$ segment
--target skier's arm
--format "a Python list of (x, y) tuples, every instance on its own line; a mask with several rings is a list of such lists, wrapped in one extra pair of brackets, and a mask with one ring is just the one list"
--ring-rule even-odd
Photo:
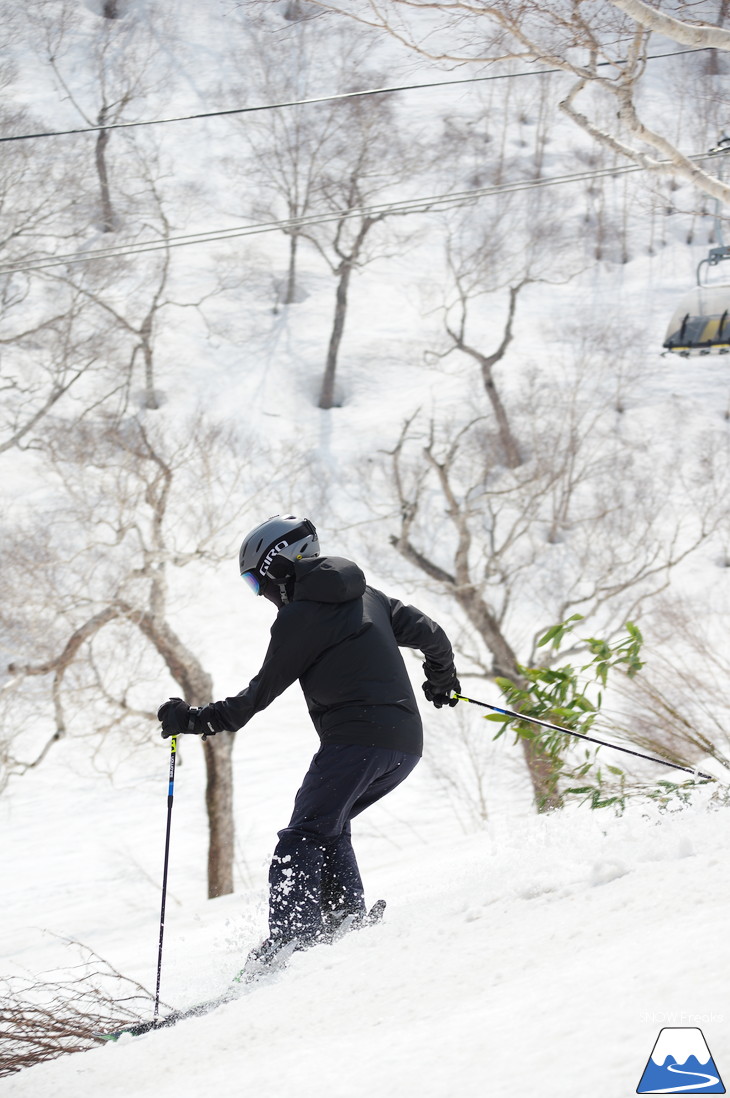
[(206, 715), (217, 730), (236, 731), (242, 727), (258, 712), (264, 709), (305, 672), (309, 659), (302, 650), (305, 646), (294, 642), (294, 633), (279, 616), (271, 629), (271, 640), (262, 667), (246, 688), (235, 695), (204, 707), (201, 711), (201, 717), (205, 728)]
[(442, 627), (417, 608), (389, 598), (393, 631), (399, 646), (415, 648), (421, 651), (425, 656), (424, 671), (430, 683), (445, 690), (451, 689), (456, 676), (453, 652), (449, 639)]

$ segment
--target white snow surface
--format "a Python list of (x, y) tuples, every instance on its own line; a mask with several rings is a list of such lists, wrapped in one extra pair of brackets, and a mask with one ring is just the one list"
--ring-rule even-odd
[[(575, 806), (538, 818), (530, 804), (519, 752), (506, 736), (491, 747), (487, 824), (478, 831), (455, 812), (424, 762), (405, 785), (354, 823), (354, 837), (369, 901), (388, 900), (383, 924), (293, 957), (287, 969), (206, 1017), (37, 1066), (0, 1081), (2, 1098), (235, 1098), (509, 1098), (621, 1098), (633, 1094), (662, 1026), (701, 1027), (722, 1077), (730, 1076), (729, 808), (711, 804), (706, 790), (681, 810), (661, 812), (656, 804), (630, 804), (623, 817)], [(210, 304), (211, 329), (169, 325), (160, 344), (160, 376), (166, 412), (180, 422), (202, 397), (213, 412), (240, 410), (283, 447), (292, 431), (339, 493), (326, 522), (327, 551), (347, 553), (361, 534), (363, 513), (336, 481), (351, 459), (391, 445), (403, 418), (418, 406), (447, 415), (480, 398), (477, 374), (466, 363), (423, 364), (424, 301), (440, 275), (441, 249), (425, 240), (408, 255), (369, 267), (353, 292), (341, 370), (345, 403), (327, 414), (313, 407), (333, 301), (333, 282), (312, 259), (302, 265), (308, 300), (274, 318), (265, 285), (254, 300)], [(44, 766), (14, 781), (0, 799), (3, 969), (8, 975), (66, 972), (76, 963), (80, 941), (127, 975), (154, 989), (169, 747), (157, 740), (107, 759), (105, 746), (90, 758), (86, 739), (57, 744)], [(220, 994), (266, 929), (266, 869), (315, 741), (296, 686), (238, 736), (234, 763), (237, 837), (236, 894), (205, 900), (206, 828), (202, 758), (197, 743), (183, 742), (177, 771), (162, 982), (164, 1003), (181, 1008)], [(510, 361), (520, 368), (502, 377), (506, 393), (519, 390), (523, 369), (548, 368), (545, 330), (566, 318), (607, 314), (643, 329), (650, 351), (639, 354), (627, 391), (624, 430), (645, 434), (660, 459), (727, 431), (727, 361), (659, 359), (665, 322), (705, 248), (672, 245), (618, 268), (600, 264), (566, 286), (528, 288), (521, 307), (532, 322), (518, 329)], [(214, 670), (218, 697), (240, 689), (258, 668), (271, 616), (242, 586), (232, 566), (176, 580), (186, 604), (176, 623)], [(179, 67), (188, 84), (174, 101), (145, 103), (149, 117), (206, 109), (206, 81), (218, 76), (224, 5), (185, 4)], [(710, 591), (720, 633), (725, 627), (729, 576), (716, 545), (707, 547), (683, 569), (688, 592)], [(443, 603), (404, 571), (398, 594), (439, 618)], [(427, 742), (459, 715), (491, 733), (478, 714), (456, 711), (425, 713)], [(207, 226), (223, 224), (228, 186), (211, 174)], [(78, 121), (67, 106), (25, 89), (39, 111), (70, 126)], [(179, 285), (196, 287), (198, 250), (180, 249)], [(273, 269), (285, 267), (284, 241), (270, 237), (258, 246)], [(504, 301), (477, 320), (490, 341), (502, 323)], [(167, 128), (163, 140), (173, 163), (189, 132)], [(463, 686), (497, 701), (495, 688), (477, 680)], [(3, 484), (3, 498), (18, 503), (18, 482)], [(409, 57), (388, 78), (418, 67)], [(453, 111), (456, 92), (448, 91), (440, 106)], [(266, 502), (266, 514), (297, 501)], [(392, 591), (392, 580), (368, 576)]]
[[(730, 1057), (726, 975), (730, 961), (727, 914), (730, 901), (728, 809), (710, 809), (701, 800), (675, 814), (634, 806), (621, 818), (574, 807), (547, 817), (505, 812), (481, 833), (465, 835), (439, 818), (424, 769), (354, 826), (369, 902), (383, 896), (390, 902), (382, 924), (293, 957), (287, 969), (206, 1017), (31, 1068), (2, 1082), (2, 1095), (53, 1098), (77, 1095), (152, 1096), (263, 1093), (274, 1098), (336, 1096), (538, 1095), (615, 1097), (634, 1092), (660, 1027), (702, 1026), (721, 1074)], [(4, 893), (4, 941), (14, 959), (10, 971), (59, 968), (72, 964), (76, 950), (37, 928), (79, 938), (126, 974), (154, 987), (165, 798), (165, 749), (159, 747), (151, 764), (117, 776), (112, 788), (78, 761), (25, 779), (1, 810), (14, 835), (0, 856)], [(238, 817), (250, 869), (248, 886), (216, 901), (203, 900), (204, 827), (198, 752), (187, 751), (176, 784), (162, 991), (163, 1001), (180, 1008), (222, 993), (251, 945), (265, 932), (265, 873), (275, 825), (296, 785), (296, 758), (282, 756), (301, 734), (295, 714), (270, 719), (269, 738), (252, 733), (236, 761)]]

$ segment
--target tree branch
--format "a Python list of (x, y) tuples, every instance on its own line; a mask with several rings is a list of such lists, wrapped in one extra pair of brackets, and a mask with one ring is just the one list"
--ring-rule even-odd
[(665, 13), (640, 0), (607, 0), (611, 5), (628, 15), (643, 27), (673, 40), (683, 45), (695, 47), (710, 47), (722, 50), (730, 50), (730, 31), (704, 23), (692, 24)]

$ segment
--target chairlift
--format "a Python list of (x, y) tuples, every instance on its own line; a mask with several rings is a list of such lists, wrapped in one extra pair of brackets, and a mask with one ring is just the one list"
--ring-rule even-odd
[[(670, 321), (663, 346), (667, 350), (688, 358), (692, 355), (730, 354), (730, 284), (710, 284), (701, 281), (704, 264), (716, 265), (723, 259), (730, 259), (730, 248), (716, 248), (711, 250), (710, 257), (700, 263), (698, 270), (698, 285), (681, 299)], [(725, 252), (721, 258), (712, 259), (712, 253)]]
[[(687, 358), (693, 355), (730, 354), (730, 278), (725, 282), (710, 282), (710, 269), (716, 267), (730, 259), (730, 247), (720, 246), (711, 248), (706, 258), (700, 261), (697, 270), (697, 286), (681, 299), (670, 321), (663, 346), (666, 350)], [(726, 153), (730, 151), (730, 138), (724, 136), (712, 153)], [(718, 238), (722, 241), (722, 226), (717, 202), (716, 231)]]

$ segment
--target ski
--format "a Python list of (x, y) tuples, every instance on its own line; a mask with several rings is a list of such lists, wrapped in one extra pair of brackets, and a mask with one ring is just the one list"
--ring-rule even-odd
[(365, 918), (365, 926), (371, 926), (377, 924), (382, 920), (386, 907), (386, 901), (383, 899), (379, 899), (373, 906), (367, 914)]
[(239, 985), (248, 985), (259, 981), (265, 976), (274, 974), (286, 967), (290, 958), (297, 949), (299, 944), (295, 938), (284, 945), (273, 955), (266, 955), (261, 953), (261, 946), (251, 951), (243, 967), (233, 978), (233, 982)]
[[(223, 995), (182, 1010), (174, 1010), (163, 1017), (144, 1022), (134, 1023), (109, 1032), (93, 1034), (97, 1039), (108, 1042), (117, 1042), (123, 1035), (138, 1036), (156, 1030), (171, 1027), (184, 1020), (203, 1016), (239, 997), (243, 988), (261, 982), (263, 978), (274, 975), (285, 968), (296, 949), (296, 941), (289, 943), (271, 960), (264, 964), (256, 960), (248, 961), (244, 967), (233, 979), (234, 986)], [(378, 900), (363, 917), (348, 916), (333, 935), (330, 944), (334, 944), (351, 931), (373, 926), (382, 920), (386, 905), (386, 900)]]
[(355, 926), (354, 929), (358, 929), (361, 927), (369, 927), (378, 924), (382, 919), (387, 905), (385, 899), (380, 899), (374, 903), (371, 909), (364, 917), (361, 924)]
[(249, 969), (245, 968), (233, 978), (232, 985), (223, 995), (181, 1010), (174, 1010), (163, 1017), (149, 1021), (131, 1024), (111, 1032), (94, 1034), (99, 1039), (112, 1042), (119, 1040), (123, 1035), (139, 1036), (152, 1031), (173, 1026), (182, 1021), (206, 1015), (219, 1007), (236, 1000), (242, 993), (244, 988), (263, 981), (264, 978), (272, 976), (285, 967), (293, 948), (266, 966), (259, 966)]
[(361, 916), (348, 915), (332, 934), (331, 943), (335, 943), (352, 931), (363, 929), (377, 924), (382, 920), (386, 906), (386, 901), (382, 899), (377, 901), (365, 915)]
[(229, 993), (182, 1010), (174, 1010), (163, 1017), (144, 1022), (135, 1023), (107, 1033), (98, 1033), (93, 1036), (101, 1040), (112, 1042), (119, 1040), (123, 1035), (139, 1036), (154, 1030), (170, 1027), (186, 1019), (202, 1016), (235, 999), (238, 995)]

